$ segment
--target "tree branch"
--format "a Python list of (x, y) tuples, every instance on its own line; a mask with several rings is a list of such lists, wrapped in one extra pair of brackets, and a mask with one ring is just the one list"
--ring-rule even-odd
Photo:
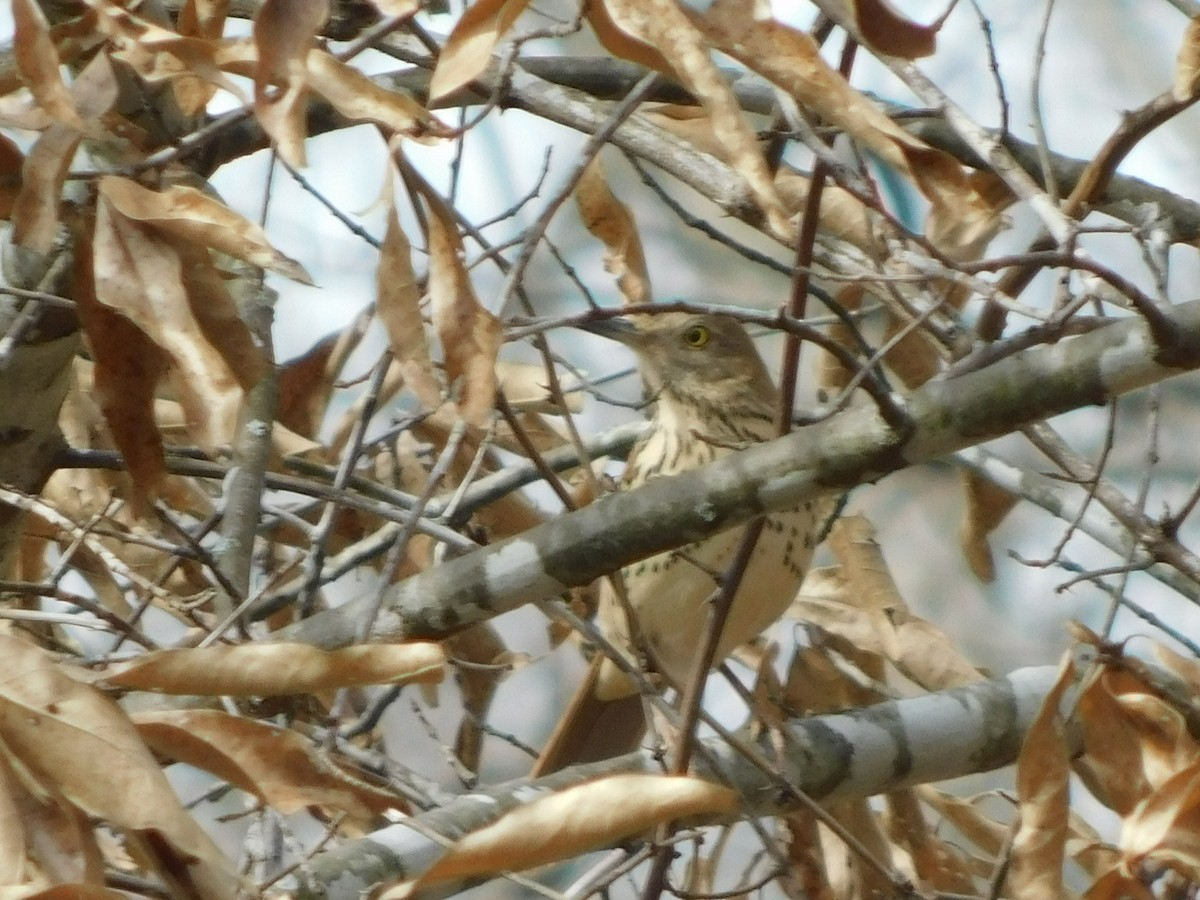
[[(975, 373), (930, 382), (907, 398), (913, 428), (906, 439), (887, 426), (874, 408), (856, 408), (780, 439), (758, 445), (691, 472), (654, 481), (637, 490), (615, 496), (409, 578), (390, 589), (371, 636), (375, 640), (442, 637), (525, 604), (550, 598), (630, 563), (745, 523), (767, 511), (787, 508), (996, 437), (1072, 409), (1099, 403), (1200, 366), (1200, 300), (1163, 311), (1179, 337), (1170, 349), (1170, 367), (1157, 362), (1161, 354), (1142, 319), (1126, 319), (1053, 345), (1031, 348)], [(358, 639), (363, 603), (354, 601), (281, 630), (277, 639), (305, 641), (326, 648), (345, 646)]]

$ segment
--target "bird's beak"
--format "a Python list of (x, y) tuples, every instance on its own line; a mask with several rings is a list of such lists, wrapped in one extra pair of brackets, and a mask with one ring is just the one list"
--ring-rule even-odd
[(581, 329), (616, 341), (628, 345), (633, 345), (639, 333), (635, 325), (626, 318), (606, 318), (587, 322), (577, 326)]

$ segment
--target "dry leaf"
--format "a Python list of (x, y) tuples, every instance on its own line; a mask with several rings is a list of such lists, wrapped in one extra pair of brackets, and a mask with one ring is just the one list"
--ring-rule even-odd
[(627, 774), (605, 777), (544, 796), (513, 809), (493, 823), (460, 839), (424, 873), (383, 893), (380, 900), (396, 900), (437, 882), (496, 872), (517, 871), (571, 858), (589, 850), (641, 833), (659, 823), (702, 814), (722, 813), (736, 808), (737, 798), (735, 792), (695, 778)]
[(818, 45), (809, 35), (775, 21), (748, 16), (742, 0), (717, 0), (704, 15), (692, 18), (712, 44), (785, 90), (802, 106), (851, 135), (914, 183), (931, 204), (926, 230), (930, 240), (957, 259), (970, 258), (982, 251), (1001, 224), (997, 210), (976, 193), (958, 161), (914, 138), (889, 119), (878, 106), (855, 89), (821, 57)]
[(407, 809), (403, 799), (340, 770), (321, 747), (292, 730), (215, 710), (158, 710), (133, 714), (131, 718), (148, 746), (157, 754), (200, 768), (259, 798), (281, 812), (290, 814), (311, 806), (324, 806), (347, 814), (364, 827), (378, 814), (388, 809)]
[(1177, 55), (1172, 92), (1175, 99), (1182, 102), (1192, 99), (1200, 86), (1200, 17), (1193, 17), (1188, 23)]
[(465, 85), (484, 71), (490, 61), (492, 52), (498, 42), (528, 5), (530, 0), (475, 0), (462, 14), (445, 43), (430, 81), (429, 92), (430, 103), (442, 98)]
[(648, 272), (643, 249), (634, 220), (627, 206), (615, 197), (608, 186), (601, 161), (596, 156), (585, 169), (575, 192), (576, 203), (585, 227), (606, 245), (605, 269), (616, 277), (618, 286), (626, 303), (631, 304), (647, 303), (652, 299)]
[(1139, 805), (1123, 823), (1119, 844), (1124, 872), (1137, 872), (1158, 866), (1167, 866), (1193, 882), (1200, 881), (1200, 763), (1195, 763), (1164, 782), (1158, 790)]
[(411, 246), (401, 226), (393, 204), (389, 209), (386, 232), (381, 246), (376, 278), (376, 311), (388, 337), (390, 347), (406, 383), (426, 409), (435, 409), (442, 403), (442, 389), (430, 356), (420, 306), (421, 293), (411, 262)]
[(723, 156), (745, 180), (750, 192), (765, 214), (770, 228), (779, 237), (790, 240), (793, 230), (775, 187), (773, 177), (759, 148), (756, 134), (746, 121), (733, 90), (711, 57), (708, 43), (689, 15), (673, 0), (595, 0), (605, 4), (615, 23), (635, 37), (652, 45), (668, 60), (684, 86), (696, 96), (711, 117), (713, 131), (723, 150)]
[(620, 27), (613, 19), (604, 2), (596, 1), (584, 3), (584, 15), (601, 45), (610, 53), (619, 58), (629, 60), (650, 70), (656, 71), (673, 80), (678, 80), (678, 76), (667, 59), (652, 45), (636, 38)]
[(411, 173), (410, 182), (423, 200), (428, 211), (429, 292), (431, 297), (433, 322), (442, 348), (448, 381), (457, 392), (457, 401), (461, 418), (472, 426), (483, 427), (490, 419), (494, 403), (496, 384), (495, 364), (502, 340), (502, 327), (498, 319), (481, 306), (476, 296), (464, 263), (462, 242), (450, 210), (440, 196), (426, 183)]
[(1059, 677), (1044, 699), (1023, 743), (1017, 762), (1017, 789), (1019, 808), (1019, 825), (1014, 836), (1007, 885), (1014, 896), (1036, 900), (1060, 900), (1064, 895), (1063, 872), (1069, 803), (1070, 750), (1067, 744), (1061, 707), (1065, 693), (1074, 686), (1077, 674), (1069, 653), (1061, 666)]
[(869, 47), (881, 53), (906, 59), (916, 59), (932, 55), (936, 49), (936, 36), (941, 24), (930, 26), (919, 25), (904, 17), (885, 0), (850, 0), (849, 7), (860, 34)]
[(184, 279), (181, 255), (171, 241), (121, 214), (101, 191), (97, 204), (93, 257), (96, 300), (128, 318), (170, 358), (172, 380), (186, 414), (189, 431), (209, 453), (230, 444), (236, 432), (243, 391), (236, 375), (209, 341), (190, 304)]
[(103, 819), (117, 828), (156, 835), (158, 859), (175, 869), (176, 884), (187, 884), (199, 897), (232, 898), (240, 883), (235, 869), (179, 802), (158, 765), (123, 712), (100, 692), (67, 676), (49, 654), (21, 640), (0, 633), (0, 656), (5, 662), (5, 677), (0, 682), (0, 739), (10, 756), (40, 781), (51, 785), (82, 812)]
[(176, 184), (157, 191), (146, 188), (134, 181), (117, 176), (104, 176), (99, 181), (99, 192), (124, 217), (153, 227), (188, 242), (207, 247), (304, 284), (313, 283), (303, 266), (274, 248), (260, 226), (235, 212), (217, 198), (191, 187)]
[(264, 696), (303, 694), (352, 686), (440, 681), (443, 676), (444, 653), (438, 644), (417, 642), (405, 644), (372, 644), (327, 651), (303, 644), (260, 644), (154, 651), (102, 673), (99, 677), (113, 686), (173, 694)]
[(357, 69), (339, 61), (325, 51), (313, 50), (307, 56), (307, 74), (309, 87), (326, 98), (340, 114), (353, 121), (373, 122), (400, 135), (428, 143), (435, 139), (449, 137), (453, 131), (413, 99), (395, 90), (390, 90), (380, 85)]
[(83, 130), (83, 122), (76, 110), (60, 70), (60, 60), (51, 37), (49, 25), (43, 12), (35, 0), (13, 0), (12, 11), (14, 26), (13, 46), (19, 71), (39, 107), (63, 125), (77, 131)]
[(254, 105), (256, 117), (282, 157), (294, 168), (303, 168), (306, 164), (304, 144), (306, 136), (307, 57), (316, 35), (329, 16), (329, 0), (266, 0), (254, 19), (253, 34), (258, 56), (254, 79)]
[(995, 575), (994, 564), (988, 537), (1001, 523), (1019, 500), (1017, 496), (972, 473), (964, 472), (962, 476), (965, 506), (963, 519), (960, 529), (960, 540), (963, 552), (975, 576), (985, 583), (993, 582)]

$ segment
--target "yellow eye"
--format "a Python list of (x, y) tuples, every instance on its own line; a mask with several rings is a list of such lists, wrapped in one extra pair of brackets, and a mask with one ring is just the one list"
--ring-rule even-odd
[(686, 345), (693, 349), (698, 349), (704, 347), (709, 341), (711, 337), (711, 333), (709, 329), (702, 325), (694, 325), (686, 330), (683, 336), (683, 340)]

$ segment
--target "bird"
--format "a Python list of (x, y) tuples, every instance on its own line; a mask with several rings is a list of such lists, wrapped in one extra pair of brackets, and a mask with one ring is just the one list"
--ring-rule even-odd
[[(737, 450), (775, 437), (780, 395), (743, 324), (729, 315), (670, 311), (596, 320), (583, 327), (627, 345), (635, 353), (650, 413), (650, 427), (630, 451), (619, 489), (632, 490), (648, 481), (703, 466)], [(601, 581), (595, 622), (607, 641), (633, 666), (642, 658), (673, 685), (685, 685), (704, 637), (708, 602), (736, 554), (745, 525), (626, 566), (615, 579)], [(768, 515), (736, 593), (713, 659), (714, 665), (775, 622), (791, 604), (807, 571), (827, 510), (811, 500), (795, 508)], [(638, 683), (609, 657), (596, 652), (583, 681), (533, 767), (533, 776), (545, 775), (574, 764), (606, 759), (636, 749), (646, 732)]]

